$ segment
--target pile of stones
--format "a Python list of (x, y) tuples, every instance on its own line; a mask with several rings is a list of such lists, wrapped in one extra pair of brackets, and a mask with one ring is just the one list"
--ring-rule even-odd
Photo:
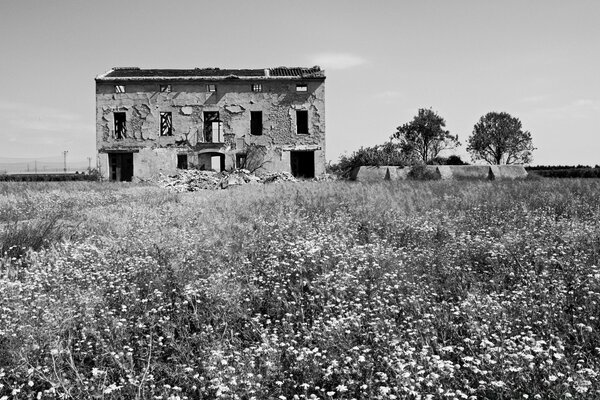
[(189, 169), (191, 170), (181, 170), (175, 175), (161, 175), (158, 183), (160, 186), (176, 192), (184, 192), (202, 190), (212, 190), (225, 189), (234, 186), (249, 184), (260, 184), (284, 181), (297, 182), (297, 179), (287, 172), (273, 172), (260, 175), (256, 175), (245, 169), (240, 169), (229, 172), (224, 171), (222, 172), (208, 171)]

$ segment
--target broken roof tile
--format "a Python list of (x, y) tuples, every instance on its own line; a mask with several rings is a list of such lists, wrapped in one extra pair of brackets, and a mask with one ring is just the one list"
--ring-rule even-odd
[(295, 77), (319, 77), (324, 76), (324, 71), (321, 70), (319, 66), (315, 66), (310, 68), (300, 67), (279, 67), (270, 69), (270, 76)]
[(260, 79), (277, 78), (325, 78), (324, 71), (318, 66), (308, 68), (304, 67), (280, 67), (265, 69), (231, 69), (209, 68), (179, 69), (143, 69), (136, 67), (114, 67), (106, 73), (98, 76), (96, 80), (123, 80), (132, 79), (136, 80), (151, 79), (191, 79), (216, 78), (227, 79), (256, 78)]

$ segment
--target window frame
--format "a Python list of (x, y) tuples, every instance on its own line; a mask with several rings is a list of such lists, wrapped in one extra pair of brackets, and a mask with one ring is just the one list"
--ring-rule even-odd
[(159, 91), (162, 93), (168, 93), (172, 92), (172, 85), (170, 84), (160, 84), (159, 87)]
[[(172, 112), (168, 111), (164, 111), (166, 112), (160, 112), (159, 115), (160, 119), (159, 126), (159, 137), (173, 136), (173, 127)], [(166, 132), (163, 128), (163, 120), (168, 122), (168, 124), (166, 128)]]
[(308, 92), (308, 85), (306, 84), (296, 84), (296, 92), (300, 92), (303, 93)]
[(213, 93), (217, 91), (217, 85), (215, 84), (207, 84), (206, 87), (206, 91), (210, 93)]
[[(117, 140), (121, 140), (127, 138), (127, 116), (126, 112), (122, 111), (116, 111), (118, 112), (113, 112), (114, 134), (115, 139)], [(118, 129), (117, 121), (121, 119), (121, 118), (117, 118), (117, 116), (122, 117), (122, 129)]]
[(251, 91), (257, 93), (262, 92), (262, 84), (260, 83), (254, 83), (252, 84), (251, 85)]
[[(126, 89), (126, 85), (114, 85), (114, 93), (117, 94), (127, 93)], [(120, 89), (121, 88), (123, 89)]]

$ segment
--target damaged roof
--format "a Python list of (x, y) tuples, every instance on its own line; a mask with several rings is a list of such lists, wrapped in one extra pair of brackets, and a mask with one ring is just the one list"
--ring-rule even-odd
[(143, 69), (136, 67), (115, 67), (107, 72), (96, 77), (96, 81), (139, 80), (196, 80), (194, 79), (207, 80), (238, 79), (278, 79), (301, 78), (325, 78), (324, 70), (317, 66), (312, 67), (280, 67), (260, 69), (231, 69), (209, 68), (179, 69)]

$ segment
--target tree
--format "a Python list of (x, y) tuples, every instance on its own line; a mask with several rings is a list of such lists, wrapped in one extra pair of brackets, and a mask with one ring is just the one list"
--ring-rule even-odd
[(413, 159), (426, 163), (439, 155), (442, 150), (455, 148), (460, 145), (458, 137), (450, 134), (448, 130), (445, 130), (445, 120), (430, 109), (418, 109), (418, 115), (414, 117), (412, 121), (397, 128), (397, 130), (391, 137), (392, 140), (399, 140), (403, 152), (414, 157)]
[(535, 149), (532, 144), (532, 140), (530, 132), (522, 130), (522, 125), (520, 120), (505, 112), (490, 112), (480, 118), (474, 127), (473, 134), (470, 136), (467, 149), (471, 154), (474, 161), (480, 159), (492, 164), (523, 164), (531, 162), (532, 158), (531, 152)]

